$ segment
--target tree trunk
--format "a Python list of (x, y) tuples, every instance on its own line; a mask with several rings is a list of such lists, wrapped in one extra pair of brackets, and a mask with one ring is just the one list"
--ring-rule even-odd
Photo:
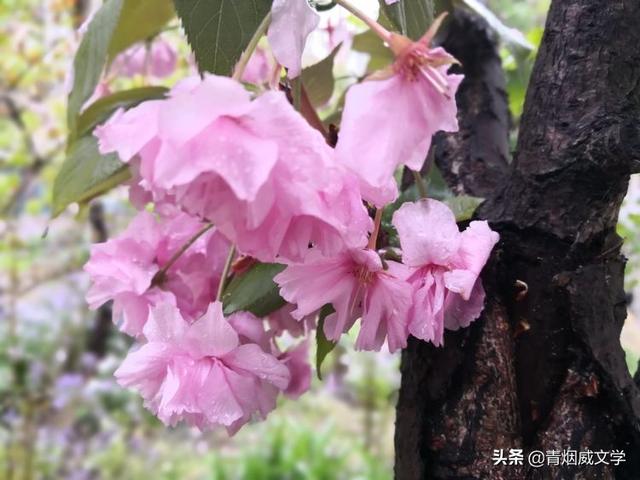
[[(399, 479), (640, 478), (640, 391), (629, 374), (619, 339), (626, 312), (623, 284), (624, 263), (615, 226), (630, 174), (640, 169), (640, 0), (553, 0), (548, 16), (546, 29), (531, 78), (513, 162), (508, 164), (508, 113), (499, 56), (482, 21), (456, 11), (443, 45), (462, 61), (466, 78), (457, 96), (462, 130), (456, 135), (439, 135), (435, 142), (436, 161), (452, 188), (487, 198), (476, 215), (489, 221), (501, 238), (483, 275), (487, 298), (484, 314), (470, 328), (446, 334), (444, 349), (412, 339), (402, 357), (402, 383), (397, 407), (395, 475)], [(527, 464), (527, 453), (534, 451), (624, 450), (626, 461), (618, 465), (568, 465), (533, 467)], [(524, 449), (523, 465), (495, 466), (492, 457), (494, 449)]]

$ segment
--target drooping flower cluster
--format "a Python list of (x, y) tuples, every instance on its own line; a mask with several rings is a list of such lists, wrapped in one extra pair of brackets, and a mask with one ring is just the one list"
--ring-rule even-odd
[(174, 209), (167, 209), (159, 222), (151, 213), (142, 211), (132, 221), (128, 228), (117, 238), (93, 246), (90, 260), (84, 268), (91, 276), (93, 284), (87, 295), (87, 300), (91, 308), (96, 308), (109, 300), (113, 300), (115, 317), (122, 320), (121, 330), (133, 336), (140, 336), (148, 315), (149, 308), (160, 303), (169, 303), (178, 307), (182, 314), (190, 318), (196, 318), (204, 312), (218, 287), (229, 242), (214, 229), (209, 230), (178, 258), (173, 266), (159, 278), (161, 269), (181, 247), (203, 228), (203, 224), (195, 218)]
[(148, 45), (137, 44), (119, 55), (114, 61), (112, 68), (120, 74), (126, 76), (132, 77), (138, 75), (149, 75), (159, 78), (164, 78), (169, 76), (174, 72), (177, 62), (177, 54), (174, 48), (166, 41), (160, 39), (152, 42)]
[[(388, 71), (351, 87), (346, 97), (341, 132), (335, 150), (291, 104), (283, 92), (270, 90), (254, 96), (236, 79), (212, 75), (180, 81), (163, 100), (148, 101), (128, 110), (118, 111), (95, 131), (101, 153), (114, 152), (131, 167), (130, 199), (141, 211), (121, 236), (93, 247), (86, 269), (94, 282), (86, 298), (94, 309), (112, 299), (119, 327), (139, 341), (115, 374), (121, 384), (138, 390), (148, 408), (169, 426), (183, 420), (202, 429), (224, 426), (231, 434), (254, 417), (264, 418), (274, 407), (279, 393), (295, 398), (309, 389), (311, 372), (307, 358), (307, 339), (283, 351), (278, 344), (284, 332), (294, 338), (307, 336), (324, 306), (333, 309), (322, 321), (325, 336), (336, 342), (357, 323), (356, 349), (379, 351), (386, 342), (391, 353), (406, 346), (409, 335), (441, 345), (445, 328), (454, 329), (469, 325), (483, 311), (484, 291), (478, 276), (499, 236), (484, 222), (473, 222), (461, 234), (451, 211), (441, 202), (427, 199), (402, 205), (393, 215), (402, 261), (384, 260), (376, 249), (382, 208), (398, 196), (393, 174), (401, 164), (420, 171), (428, 151), (433, 132), (457, 130), (455, 92), (463, 77), (446, 72), (454, 59), (441, 49), (429, 49), (432, 30), (418, 43), (379, 29), (398, 58)], [(240, 276), (255, 261), (284, 263), (287, 267), (274, 278), (286, 305), (262, 318), (240, 311), (224, 317), (221, 295), (230, 275)], [(300, 73), (300, 57), (307, 35), (317, 26), (317, 15), (306, 0), (274, 0), (268, 37), (274, 56), (292, 78)], [(268, 67), (255, 74), (264, 87), (274, 87)], [(370, 218), (365, 202), (379, 207), (375, 222)], [(230, 268), (235, 250), (243, 257), (237, 267)], [(152, 202), (155, 214), (145, 210)]]
[(231, 322), (224, 318), (220, 302), (213, 302), (205, 313), (192, 324), (183, 319), (176, 307), (166, 303), (153, 308), (144, 329), (147, 342), (128, 356), (115, 374), (122, 385), (135, 387), (145, 400), (145, 405), (167, 425), (174, 425), (181, 419), (204, 430), (217, 426), (223, 426), (233, 434), (255, 414), (265, 417), (274, 408), (278, 392), (287, 390), (292, 378), (296, 378), (295, 393), (304, 388), (308, 372), (298, 372), (297, 350), (284, 354), (290, 357), (290, 361), (280, 361), (274, 353), (250, 341), (243, 341)]
[(273, 261), (276, 256), (301, 260), (311, 242), (327, 254), (338, 252), (344, 245), (366, 242), (366, 232), (370, 222), (355, 184), (358, 180), (335, 160), (334, 153), (319, 133), (311, 128), (280, 92), (268, 92), (253, 100), (241, 84), (225, 77), (207, 76), (202, 80), (191, 78), (176, 85), (168, 99), (147, 102), (136, 108), (118, 114), (96, 131), (102, 153), (116, 151), (123, 161), (132, 161), (140, 176), (137, 186), (145, 191), (153, 201), (175, 203), (188, 212), (210, 222), (243, 252), (264, 261)]

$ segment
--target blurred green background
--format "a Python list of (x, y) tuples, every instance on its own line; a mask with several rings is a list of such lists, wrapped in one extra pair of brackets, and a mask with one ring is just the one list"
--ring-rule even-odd
[[(247, 427), (230, 439), (223, 433), (202, 434), (186, 427), (168, 429), (144, 410), (139, 396), (118, 387), (111, 375), (130, 345), (127, 339), (113, 330), (104, 336), (109, 319), (87, 309), (83, 300), (88, 282), (81, 269), (91, 242), (122, 230), (133, 213), (123, 189), (114, 191), (84, 211), (69, 211), (50, 222), (51, 184), (63, 158), (66, 134), (64, 124), (66, 93), (71, 62), (79, 39), (80, 7), (88, 3), (77, 0), (2, 0), (0, 10), (0, 478), (8, 480), (55, 479), (89, 480), (188, 479), (387, 479), (392, 477), (394, 408), (399, 382), (399, 355), (356, 353), (352, 350), (353, 339), (348, 339), (328, 358), (323, 382), (315, 379), (311, 391), (297, 401), (284, 401), (265, 422)], [(540, 42), (548, 0), (490, 0), (487, 4), (506, 25), (520, 30), (535, 47)], [(507, 74), (514, 140), (535, 52), (503, 44), (501, 52)], [(637, 194), (628, 196), (621, 222), (621, 232), (627, 239), (627, 252), (631, 257), (628, 289), (633, 290), (640, 243), (635, 241), (640, 225)], [(189, 53), (175, 21), (162, 35), (177, 48), (180, 57), (177, 72), (161, 82), (170, 85), (190, 70)], [(626, 327), (624, 341), (631, 364), (637, 363), (635, 320)], [(147, 78), (137, 76), (112, 82), (128, 87), (146, 85)]]

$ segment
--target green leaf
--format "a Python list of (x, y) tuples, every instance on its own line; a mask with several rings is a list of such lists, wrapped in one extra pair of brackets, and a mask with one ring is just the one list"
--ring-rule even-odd
[(112, 36), (108, 51), (110, 61), (119, 53), (134, 44), (152, 37), (159, 33), (162, 29), (175, 15), (175, 11), (173, 5), (172, 0), (124, 0), (119, 22)]
[(454, 196), (453, 191), (448, 186), (439, 168), (435, 164), (430, 167), (428, 178), (426, 179), (427, 187), (427, 193), (428, 197), (443, 201)]
[(130, 175), (128, 167), (119, 160), (116, 154), (102, 155), (98, 152), (97, 141), (91, 134), (78, 139), (70, 145), (66, 158), (54, 182), (53, 189), (53, 217), (57, 216), (70, 204), (74, 202), (86, 202), (129, 179)]
[(443, 203), (447, 204), (454, 214), (457, 222), (467, 221), (471, 219), (476, 209), (484, 200), (483, 198), (464, 195), (446, 198)]
[(331, 54), (321, 61), (303, 70), (301, 74), (303, 84), (310, 101), (313, 106), (317, 108), (323, 106), (331, 99), (334, 88), (333, 66), (335, 57), (341, 45), (338, 45), (331, 53)]
[(263, 317), (275, 311), (285, 305), (286, 303), (279, 294), (279, 288), (272, 278), (285, 269), (285, 265), (270, 263), (258, 263), (243, 274), (235, 277), (226, 288), (222, 298), (225, 316), (238, 311), (248, 311), (259, 317)]
[(370, 73), (384, 68), (391, 64), (394, 60), (394, 56), (392, 52), (374, 32), (370, 30), (364, 32), (355, 36), (353, 40), (352, 48), (357, 51), (369, 54), (370, 58), (367, 70)]
[(97, 12), (91, 21), (76, 53), (73, 64), (73, 82), (72, 89), (68, 97), (67, 120), (69, 130), (73, 136), (76, 129), (77, 121), (77, 116), (86, 100), (92, 95), (98, 83), (107, 59), (109, 45), (122, 9), (123, 0), (107, 0)]
[(387, 5), (385, 0), (378, 0), (383, 11), (398, 31), (414, 40), (419, 39), (427, 30), (433, 21), (434, 15), (434, 9), (433, 0), (403, 0), (391, 5)]
[(168, 90), (166, 87), (153, 86), (155, 87), (142, 87), (118, 92), (99, 99), (84, 110), (79, 116), (77, 122), (77, 136), (82, 136), (90, 132), (96, 126), (103, 122), (116, 110), (120, 108), (131, 108), (146, 100), (160, 99), (165, 97)]
[(174, 0), (175, 8), (180, 18), (188, 40), (194, 53), (200, 70), (225, 75), (229, 75), (260, 24), (265, 17), (270, 11), (272, 0)]
[(324, 331), (324, 321), (326, 317), (335, 311), (331, 304), (326, 304), (320, 311), (316, 333), (316, 369), (318, 378), (322, 380), (321, 368), (322, 364), (329, 353), (336, 347), (337, 343), (326, 338)]

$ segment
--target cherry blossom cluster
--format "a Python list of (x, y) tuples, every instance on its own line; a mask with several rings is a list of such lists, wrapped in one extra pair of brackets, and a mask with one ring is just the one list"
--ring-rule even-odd
[[(115, 320), (123, 331), (139, 341), (116, 372), (117, 381), (140, 392), (147, 407), (169, 426), (183, 420), (202, 429), (224, 426), (232, 434), (254, 417), (264, 418), (275, 406), (280, 393), (296, 398), (309, 388), (311, 374), (306, 339), (283, 351), (278, 344), (281, 333), (304, 338), (314, 327), (319, 311), (330, 304), (331, 312), (323, 321), (324, 335), (335, 342), (358, 323), (357, 350), (380, 350), (385, 343), (391, 353), (406, 346), (409, 335), (442, 346), (444, 330), (466, 327), (482, 313), (485, 295), (479, 275), (499, 237), (484, 221), (474, 221), (461, 233), (448, 206), (431, 198), (405, 203), (392, 216), (399, 240), (398, 261), (385, 260), (376, 248), (382, 210), (399, 196), (394, 174), (402, 166), (421, 171), (435, 131), (457, 131), (455, 94), (463, 76), (447, 73), (455, 61), (445, 50), (429, 46), (438, 22), (416, 43), (367, 20), (394, 53), (397, 60), (388, 68), (348, 88), (338, 142), (335, 148), (298, 112), (278, 86), (253, 95), (236, 78), (208, 75), (184, 79), (162, 100), (147, 101), (132, 109), (118, 111), (95, 131), (101, 153), (114, 152), (131, 167), (130, 199), (141, 210), (121, 236), (94, 246), (85, 269), (93, 280), (87, 299), (93, 309), (113, 299)], [(230, 275), (242, 275), (242, 261), (283, 263), (287, 267), (274, 278), (287, 305), (261, 319), (246, 311), (224, 316), (221, 294)], [(305, 0), (274, 0), (268, 39), (279, 71), (286, 66), (288, 78), (299, 75), (305, 38), (318, 24), (317, 14)], [(378, 208), (374, 221), (366, 207)], [(240, 259), (230, 268), (236, 251)]]

